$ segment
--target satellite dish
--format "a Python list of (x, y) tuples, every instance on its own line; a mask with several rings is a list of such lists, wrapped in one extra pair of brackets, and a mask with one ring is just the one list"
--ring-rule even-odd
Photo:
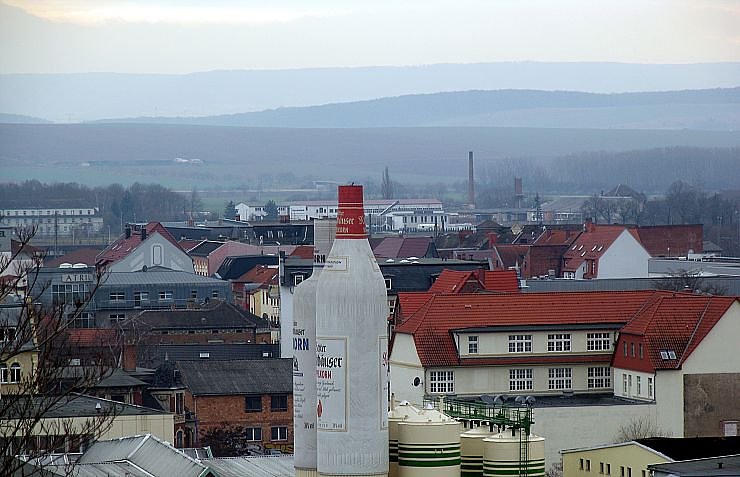
[(515, 402), (519, 404), (525, 404), (526, 400), (527, 399), (523, 396), (518, 396), (515, 398)]
[(504, 403), (507, 399), (507, 396), (503, 395), (496, 395), (494, 399), (494, 403), (500, 405)]
[(528, 405), (533, 405), (536, 401), (535, 397), (531, 396), (527, 396), (525, 399), (525, 403)]

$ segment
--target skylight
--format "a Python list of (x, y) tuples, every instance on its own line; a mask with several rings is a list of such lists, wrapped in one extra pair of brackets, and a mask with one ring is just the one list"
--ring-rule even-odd
[(672, 360), (677, 359), (675, 351), (671, 350), (662, 350), (661, 349), (660, 354), (662, 360)]

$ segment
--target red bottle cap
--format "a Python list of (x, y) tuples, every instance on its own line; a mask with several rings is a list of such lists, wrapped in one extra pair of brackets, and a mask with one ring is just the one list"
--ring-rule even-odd
[(363, 203), (363, 189), (361, 185), (338, 186), (338, 205), (337, 220), (336, 239), (363, 239), (367, 238), (365, 226), (365, 217)]

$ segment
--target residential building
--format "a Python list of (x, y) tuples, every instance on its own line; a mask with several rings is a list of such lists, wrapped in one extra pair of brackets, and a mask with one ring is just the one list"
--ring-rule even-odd
[[(601, 445), (577, 449), (566, 449), (562, 451), (563, 467), (563, 475), (581, 477), (600, 475), (618, 477), (646, 477), (655, 475), (650, 471), (655, 467), (664, 468), (661, 464), (700, 460), (718, 456), (726, 456), (740, 452), (740, 437), (724, 438), (687, 438), (654, 437), (650, 438), (642, 438), (620, 443)], [(713, 476), (720, 475), (737, 475), (719, 472), (706, 474), (688, 474), (697, 477), (701, 475)], [(719, 470), (715, 462), (714, 471)]]
[(245, 304), (250, 312), (268, 321), (273, 326), (279, 327), (280, 317), (280, 300), (279, 289), (278, 268), (262, 265), (257, 265), (251, 270), (233, 282), (235, 287), (242, 287), (245, 293)]
[[(220, 242), (214, 241), (205, 241), (200, 244), (187, 253), (193, 258), (195, 273), (205, 276), (214, 276), (220, 269), (223, 263), (228, 259), (232, 257), (249, 256), (256, 256), (261, 254), (265, 251), (264, 247), (233, 241)], [(281, 249), (291, 253), (296, 247), (292, 246), (290, 247), (281, 247)], [(277, 254), (277, 248), (273, 253)]]
[(86, 206), (81, 207), (57, 208), (48, 207), (18, 208), (0, 209), (1, 225), (13, 228), (24, 227), (35, 227), (37, 238), (60, 237), (85, 237), (99, 233), (103, 228), (103, 219), (97, 208)]
[[(0, 303), (0, 392), (5, 395), (31, 391), (23, 383), (28, 382), (28, 376), (38, 365), (38, 349), (34, 337), (27, 341), (20, 336), (24, 331), (18, 332), (19, 320), (28, 319), (24, 309), (26, 305), (22, 302), (12, 303)], [(25, 330), (29, 329), (24, 325)]]
[[(191, 272), (172, 270), (154, 266), (144, 271), (106, 273), (98, 279), (95, 269), (90, 267), (76, 268), (40, 268), (32, 292), (37, 301), (46, 306), (53, 306), (64, 303), (68, 306), (67, 315), (76, 317), (72, 326), (78, 328), (111, 327), (147, 309), (161, 309), (184, 308), (200, 306), (214, 298), (223, 301), (231, 301), (231, 290), (228, 282), (197, 275)], [(74, 306), (86, 302), (85, 311), (73, 315)]]
[(172, 388), (174, 393), (182, 392), (182, 411), (189, 415), (185, 422), (193, 436), (193, 445), (207, 445), (209, 432), (237, 428), (250, 444), (267, 449), (273, 448), (292, 454), (293, 444), (292, 370), (292, 359), (268, 359), (225, 361), (181, 361), (174, 363), (175, 372), (161, 374), (161, 380), (155, 384), (158, 389)]
[(147, 224), (127, 224), (124, 234), (98, 255), (96, 263), (97, 268), (113, 272), (131, 272), (144, 270), (154, 267), (161, 267), (194, 273), (194, 269), (192, 260), (179, 245), (173, 236), (158, 222), (151, 222)]
[(640, 243), (635, 230), (621, 225), (597, 225), (587, 220), (584, 232), (577, 238), (563, 255), (562, 278), (582, 279), (647, 277), (647, 266), (650, 255)]
[(427, 396), (454, 394), (461, 396), (477, 396), (488, 393), (524, 393), (534, 395), (578, 393), (611, 393), (613, 388), (610, 363), (616, 334), (643, 305), (653, 292), (634, 292), (534, 294), (480, 294), (434, 295), (412, 315), (396, 327), (390, 354), (391, 388), (397, 398), (419, 403)]
[(656, 292), (632, 317), (622, 329), (618, 339), (612, 363), (614, 373), (614, 395), (626, 398), (655, 402), (660, 422), (672, 436), (705, 436), (738, 435), (738, 422), (740, 418), (740, 400), (734, 398), (740, 395), (740, 372), (736, 360), (727, 358), (735, 355), (740, 334), (740, 302), (737, 297), (711, 296), (686, 293)]

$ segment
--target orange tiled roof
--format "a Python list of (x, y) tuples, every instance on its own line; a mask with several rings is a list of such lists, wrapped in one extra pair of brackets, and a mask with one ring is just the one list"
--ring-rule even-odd
[(424, 366), (448, 366), (461, 364), (453, 339), (451, 331), (455, 329), (522, 326), (584, 324), (593, 325), (621, 325), (627, 323), (655, 291), (615, 291), (607, 292), (534, 293), (520, 294), (482, 294), (434, 295), (403, 323), (396, 327), (396, 332), (413, 335), (419, 357)]
[(257, 283), (261, 285), (269, 284), (276, 281), (278, 277), (279, 271), (277, 268), (272, 268), (265, 265), (257, 265), (237, 279), (232, 281), (236, 283)]
[[(107, 265), (118, 261), (126, 257), (142, 243), (140, 231), (132, 231), (130, 237), (126, 239), (125, 234), (120, 236), (117, 240), (110, 245), (97, 256), (97, 265)], [(158, 233), (180, 250), (183, 250), (173, 236), (158, 222), (148, 222), (145, 227), (147, 234), (147, 240), (154, 232)]]
[(444, 269), (429, 289), (430, 293), (438, 294), (443, 293), (461, 293), (468, 282), (474, 280), (479, 287), (482, 288), (482, 284), (478, 281), (476, 271), (463, 271)]
[[(713, 296), (699, 295), (688, 293), (657, 292), (652, 298), (630, 321), (620, 332), (624, 334), (643, 336), (647, 350), (647, 355), (654, 369), (678, 369), (685, 361), (732, 305), (739, 297)], [(670, 351), (675, 353), (676, 359), (663, 359), (660, 351)]]
[(582, 263), (587, 260), (598, 260), (618, 237), (627, 229), (635, 236), (634, 232), (622, 225), (592, 225), (593, 229), (583, 232), (572, 244), (563, 255), (565, 262), (562, 270), (569, 271), (576, 271)]
[(483, 283), (486, 290), (504, 293), (515, 293), (519, 292), (519, 281), (517, 275), (516, 270), (495, 270), (491, 271), (483, 271)]
[(399, 311), (399, 316), (401, 323), (407, 319), (412, 315), (430, 299), (435, 294), (428, 292), (400, 292), (397, 296), (397, 307)]
[(293, 252), (289, 255), (305, 259), (314, 259), (314, 246), (310, 245), (298, 245)]
[(669, 225), (640, 227), (637, 229), (638, 239), (651, 256), (655, 257), (660, 256), (686, 256), (691, 250), (695, 253), (701, 253), (703, 250), (703, 227), (700, 223), (695, 225)]

